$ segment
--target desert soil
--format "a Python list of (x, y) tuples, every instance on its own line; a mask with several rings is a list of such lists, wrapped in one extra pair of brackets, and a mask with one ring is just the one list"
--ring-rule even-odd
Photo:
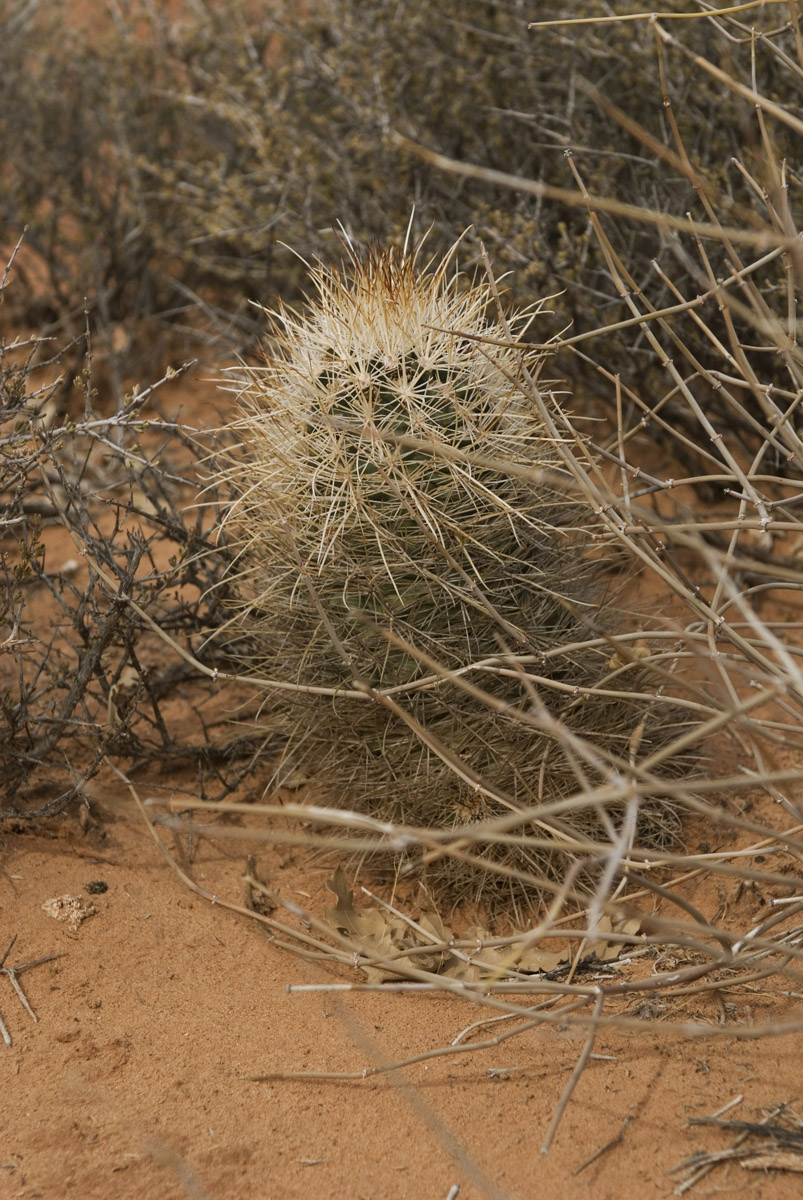
[[(271, 943), (255, 924), (198, 898), (171, 872), (119, 781), (94, 785), (91, 820), (63, 819), (46, 832), (8, 833), (1, 840), (0, 914), (5, 942), (17, 935), (7, 966), (57, 954), (61, 956), (19, 976), (38, 1023), (25, 1012), (7, 977), (0, 980), (0, 1010), (13, 1042), (1, 1050), (0, 1191), (1, 1197), (254, 1198), (329, 1196), (369, 1200), (423, 1197), (444, 1200), (456, 1185), (463, 1200), (487, 1198), (671, 1196), (676, 1181), (666, 1172), (694, 1152), (728, 1144), (720, 1131), (687, 1123), (744, 1096), (732, 1114), (756, 1120), (766, 1107), (800, 1096), (800, 1035), (746, 1042), (610, 1032), (602, 1036), (573, 1096), (550, 1154), (542, 1157), (539, 1146), (584, 1040), (581, 1032), (542, 1027), (489, 1050), (423, 1063), (392, 1076), (352, 1082), (249, 1082), (244, 1075), (297, 1070), (351, 1071), (445, 1045), (483, 1013), (449, 997), (320, 992), (287, 993), (287, 985), (360, 981), (357, 970), (306, 962)], [(259, 874), (299, 903), (321, 911), (325, 870), (297, 853), (266, 851), (258, 859)], [(690, 1193), (783, 1199), (800, 1196), (800, 1175), (767, 1174), (724, 1163)], [(195, 849), (192, 869), (198, 882), (219, 895), (242, 900), (243, 853), (237, 844), (204, 841)], [(46, 901), (66, 895), (91, 903), (97, 911), (74, 929), (42, 909)], [(739, 1017), (782, 1017), (777, 1001), (758, 992), (739, 998)], [(717, 1006), (695, 999), (683, 1015), (718, 1024)], [(88, 888), (101, 881), (108, 890), (90, 896)], [(610, 1147), (582, 1171), (583, 1164), (606, 1144)]]

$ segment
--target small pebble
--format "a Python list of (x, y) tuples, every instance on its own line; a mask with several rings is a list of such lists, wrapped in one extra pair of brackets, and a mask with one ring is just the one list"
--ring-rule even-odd
[(57, 920), (66, 922), (72, 931), (76, 932), (84, 920), (98, 912), (91, 902), (85, 902), (79, 897), (66, 894), (60, 897), (53, 898), (43, 903), (42, 908), (47, 914)]

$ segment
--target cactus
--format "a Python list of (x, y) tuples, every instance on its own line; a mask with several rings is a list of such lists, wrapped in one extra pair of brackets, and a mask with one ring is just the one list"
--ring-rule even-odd
[[(242, 454), (228, 471), (238, 493), (227, 518), (238, 550), (234, 570), (240, 610), (236, 620), (247, 636), (246, 671), (299, 686), (268, 691), (261, 718), (285, 741), (274, 782), (303, 777), (322, 787), (326, 800), (419, 827), (451, 829), (536, 805), (577, 789), (577, 771), (561, 742), (561, 722), (626, 760), (629, 738), (645, 714), (636, 702), (616, 695), (583, 695), (605, 676), (611, 649), (587, 648), (589, 616), (596, 623), (605, 606), (598, 562), (587, 551), (591, 509), (571, 488), (554, 431), (533, 395), (546, 356), (520, 340), (538, 310), (496, 317), (491, 285), (459, 275), (453, 257), (421, 266), (419, 251), (374, 250), (342, 271), (319, 265), (312, 273), (316, 294), (304, 315), (285, 309), (273, 315), (276, 350), (264, 367), (248, 369), (240, 384)], [(496, 894), (533, 897), (539, 880), (557, 879), (565, 868), (566, 824), (599, 834), (600, 813), (588, 810), (526, 827), (527, 846), (472, 846), (472, 864), (445, 857), (428, 871), (428, 881), (455, 883), (492, 903)], [(509, 669), (511, 655), (558, 686), (537, 691), (547, 722), (533, 718), (533, 684)], [(651, 803), (648, 821), (663, 834), (672, 828), (671, 810)], [(654, 721), (641, 743), (665, 736)], [(460, 686), (458, 677), (482, 688), (483, 695)], [(557, 407), (555, 396), (542, 386), (538, 393)]]

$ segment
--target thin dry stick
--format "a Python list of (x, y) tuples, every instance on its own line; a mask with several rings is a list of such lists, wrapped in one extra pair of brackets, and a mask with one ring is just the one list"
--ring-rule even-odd
[[(50, 955), (11, 967), (5, 965), (9, 954), (15, 943), (18, 935), (15, 935), (7, 949), (0, 960), (0, 974), (5, 975), (9, 980), (22, 1005), (35, 1023), (38, 1019), (25, 994), (17, 978), (18, 975), (25, 971), (66, 956), (65, 952)], [(11, 1049), (12, 1043), (11, 1036), (0, 1014), (0, 1033), (6, 1046)]]
[[(743, 1131), (734, 1141), (728, 1151), (710, 1153), (700, 1152), (678, 1164), (666, 1173), (670, 1175), (690, 1168), (690, 1175), (674, 1189), (674, 1194), (678, 1196), (685, 1194), (692, 1187), (703, 1178), (724, 1159), (736, 1157), (735, 1152), (742, 1145), (749, 1135), (749, 1131)], [(767, 1124), (780, 1114), (787, 1106), (783, 1104), (775, 1107), (764, 1119), (760, 1124)], [(716, 1116), (734, 1106), (735, 1102), (731, 1102), (723, 1108), (719, 1110)]]
[[(365, 1068), (355, 1071), (285, 1071), (239, 1076), (244, 1080), (259, 1082), (310, 1080), (314, 1081), (361, 1080), (390, 1071), (398, 1070), (438, 1058), (458, 1056), (466, 1053), (496, 1048), (509, 1039), (536, 1027), (541, 1023), (540, 1018), (525, 1022), (492, 1038), (483, 1041), (464, 1044), (453, 1043), (385, 1064)], [(567, 1013), (583, 1006), (587, 1002), (583, 999), (573, 1002), (559, 1015), (562, 1019)], [(549, 1001), (535, 1006), (533, 1011), (542, 1010)], [(509, 1019), (518, 1014), (505, 1014), (500, 1019)]]
[(699, 12), (656, 12), (655, 10), (629, 14), (575, 18), (566, 18), (532, 22), (528, 24), (528, 28), (544, 28), (569, 26), (617, 24), (636, 21), (671, 20), (688, 20), (709, 19), (714, 17), (728, 15), (773, 5), (787, 4), (787, 0), (746, 0), (746, 2), (721, 8), (708, 8)]
[[(803, 133), (803, 122), (786, 108), (770, 100), (746, 85), (742, 84), (730, 75), (701, 56), (694, 53), (680, 41), (666, 31), (656, 22), (656, 27), (662, 40), (683, 52), (699, 67), (720, 83), (758, 108), (766, 112), (798, 133)], [(795, 236), (789, 243), (789, 250), (794, 249)], [(768, 2), (781, 2), (781, 0), (768, 0)]]
[(688, 219), (599, 196), (584, 198), (581, 192), (548, 184), (457, 160), (429, 149), (399, 133), (391, 131), (388, 136), (402, 149), (418, 157), (444, 172), (474, 179), (575, 207), (584, 207), (589, 199), (597, 211), (621, 217), (636, 224), (646, 224), (677, 232), (696, 233), (703, 237), (718, 239), (725, 235), (735, 244), (752, 245), (762, 252), (775, 248), (794, 250), (796, 239), (776, 233), (769, 228), (753, 231), (738, 227), (716, 225)]
[(605, 997), (603, 991), (599, 989), (596, 996), (589, 1032), (585, 1044), (553, 1115), (541, 1148), (541, 1153), (545, 1155), (549, 1152), (554, 1137), (574, 1089), (582, 1074), (591, 1054), (596, 1037), (598, 1020), (601, 1016)]
[(603, 1155), (618, 1145), (622, 1143), (626, 1131), (633, 1118), (629, 1114), (624, 1120), (619, 1131), (615, 1136), (584, 1160), (580, 1165), (573, 1169), (572, 1173), (573, 1177), (579, 1174)]

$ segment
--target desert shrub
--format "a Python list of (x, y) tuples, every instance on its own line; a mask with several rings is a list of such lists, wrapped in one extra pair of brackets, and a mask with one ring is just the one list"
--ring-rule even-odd
[[(55, 815), (86, 795), (85, 788), (104, 760), (135, 767), (158, 763), (189, 773), (202, 794), (227, 795), (235, 786), (253, 738), (239, 739), (212, 719), (205, 723), (200, 702), (194, 720), (187, 721), (188, 698), (204, 671), (211, 676), (221, 659), (196, 644), (222, 620), (220, 577), (226, 558), (225, 546), (210, 541), (210, 516), (190, 506), (197, 492), (197, 432), (160, 412), (156, 394), (183, 372), (170, 369), (148, 388), (135, 388), (113, 416), (99, 414), (88, 340), (61, 346), (52, 339), (19, 337), (0, 344), (0, 618), (9, 631), (0, 648), (0, 772), (4, 801), (0, 817), (17, 821)], [(177, 655), (166, 659), (154, 630), (169, 638)], [(182, 649), (197, 652), (205, 662), (187, 662), (179, 656)], [(68, 373), (77, 355), (83, 366), (77, 377)], [(9, 270), (3, 278), (0, 304), (9, 285)]]
[[(305, 275), (297, 255), (339, 259), (338, 222), (354, 240), (399, 244), (414, 205), (418, 229), (432, 228), (430, 246), (443, 253), (467, 227), (462, 254), (469, 267), (484, 240), (500, 274), (510, 268), (514, 302), (526, 304), (555, 293), (553, 333), (571, 322), (575, 334), (622, 319), (623, 307), (581, 203), (511, 191), (487, 173), (496, 171), (571, 191), (576, 187), (565, 155), (570, 151), (591, 194), (683, 218), (704, 185), (722, 222), (754, 224), (770, 181), (759, 124), (748, 100), (695, 66), (694, 55), (707, 56), (737, 79), (797, 111), (792, 24), (773, 26), (775, 7), (757, 12), (755, 36), (737, 18), (684, 22), (680, 46), (663, 47), (663, 80), (657, 68), (655, 30), (645, 21), (530, 29), (523, 8), (498, 4), (329, 0), (310, 6), (219, 5), (198, 0), (167, 16), (156, 5), (99, 8), (105, 19), (93, 30), (64, 30), (59, 5), (18, 6), (8, 23), (10, 68), (0, 83), (2, 134), (7, 158), (2, 204), (13, 226), (29, 225), (29, 243), (46, 265), (51, 319), (80, 314), (88, 291), (95, 320), (129, 329), (153, 323), (246, 343), (259, 327), (247, 301), (294, 296)], [(672, 228), (623, 215), (607, 231), (638, 289), (655, 280), (655, 261), (684, 293), (701, 288), (700, 276)], [(609, 340), (605, 363), (646, 396), (661, 378), (647, 339), (631, 338), (625, 355)], [(445, 174), (413, 146), (473, 165), (474, 175)], [(594, 366), (577, 355), (568, 365), (585, 389), (601, 390)], [(789, 130), (780, 124), (773, 134), (778, 159), (791, 148)], [(587, 0), (572, 15), (602, 18), (607, 6)], [(616, 103), (625, 121), (587, 90), (589, 82)], [(713, 245), (711, 270), (728, 269), (724, 247)], [(656, 304), (672, 303), (672, 287), (660, 281)], [(710, 345), (690, 330), (695, 351), (704, 357)], [(538, 18), (561, 17), (560, 6), (545, 5)], [(671, 117), (677, 117), (683, 148), (674, 143)]]

